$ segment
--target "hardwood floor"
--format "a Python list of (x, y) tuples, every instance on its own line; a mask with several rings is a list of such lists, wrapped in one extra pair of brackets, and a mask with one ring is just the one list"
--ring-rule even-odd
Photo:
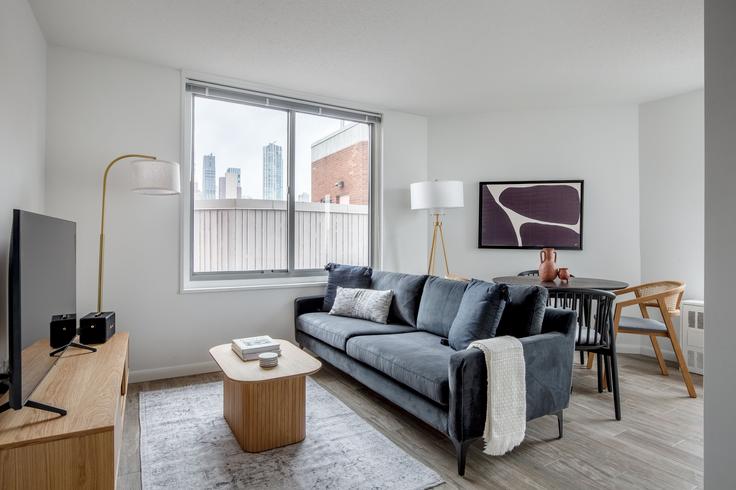
[[(565, 410), (565, 437), (557, 441), (556, 417), (549, 416), (529, 422), (525, 442), (510, 454), (503, 457), (491, 457), (484, 454), (480, 443), (473, 444), (469, 452), (465, 478), (457, 476), (454, 449), (446, 437), (403, 411), (327, 364), (312, 377), (400, 447), (441, 474), (447, 483), (438, 488), (586, 489), (611, 488), (684, 489), (703, 488), (703, 393), (701, 376), (693, 375), (699, 399), (690, 399), (676, 368), (671, 369), (668, 377), (661, 376), (655, 359), (640, 356), (620, 355), (620, 369), (623, 421), (615, 422), (612, 395), (606, 392), (599, 394), (596, 388), (595, 371), (583, 368), (577, 362), (574, 371), (574, 391), (569, 409)], [(118, 489), (140, 489), (138, 393), (146, 390), (219, 380), (220, 373), (209, 374), (130, 385), (127, 402), (123, 452), (121, 456)]]

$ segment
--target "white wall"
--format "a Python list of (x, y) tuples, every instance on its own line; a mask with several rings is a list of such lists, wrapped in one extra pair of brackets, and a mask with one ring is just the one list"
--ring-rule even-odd
[[(704, 90), (696, 91), (643, 104), (639, 108), (639, 137), (640, 221), (642, 282), (670, 279), (683, 280), (687, 285), (684, 298), (704, 299)], [(663, 338), (660, 344), (666, 358), (674, 360), (670, 341)], [(654, 352), (649, 339), (642, 337), (642, 353), (653, 356)], [(658, 314), (652, 310), (653, 317), (659, 318)]]
[[(0, 5), (0, 147), (2, 154), (0, 161), (0, 260), (0, 333), (6, 329), (7, 313), (7, 262), (13, 207), (39, 212), (44, 210), (44, 180), (46, 112), (46, 43), (29, 5), (26, 0), (1, 0)], [(0, 365), (6, 357), (6, 347), (0, 339)]]
[(384, 113), (383, 132), (384, 171), (383, 180), (383, 198), (384, 214), (382, 235), (383, 239), (383, 269), (411, 273), (426, 273), (426, 260), (422, 252), (428, 248), (426, 236), (426, 217), (424, 213), (410, 210), (410, 183), (427, 180), (427, 119), (420, 116), (394, 112)]
[(532, 112), (503, 112), (470, 116), (432, 117), (429, 121), (429, 178), (463, 180), (466, 208), (449, 211), (445, 221), (445, 229), (452, 270), (460, 274), (487, 279), (500, 275), (511, 275), (527, 269), (535, 269), (539, 262), (539, 250), (477, 249), (478, 220), (478, 182), (483, 181), (569, 179), (584, 179), (583, 251), (558, 251), (558, 266), (568, 266), (573, 274), (580, 276), (605, 277), (631, 282), (638, 281), (640, 276), (638, 202), (638, 143), (636, 106), (627, 106)]
[(736, 327), (734, 323), (734, 279), (736, 275), (736, 261), (734, 257), (734, 244), (736, 240), (736, 118), (736, 65), (733, 61), (734, 46), (736, 46), (736, 4), (731, 0), (707, 0), (705, 4), (705, 150), (705, 289), (707, 301), (705, 348), (705, 387), (708, 393), (704, 400), (705, 414), (704, 437), (704, 484), (706, 489), (713, 490), (736, 488), (736, 425), (733, 420), (736, 403)]
[(692, 92), (644, 104), (639, 108), (639, 132), (640, 224), (642, 267), (642, 281), (651, 281), (664, 279), (681, 279), (687, 283), (685, 298), (704, 299), (704, 90)]
[[(558, 266), (568, 266), (573, 275), (615, 279), (634, 284), (640, 280), (638, 165), (638, 118), (636, 105), (547, 111), (502, 112), (467, 116), (433, 117), (429, 120), (429, 156), (428, 175), (430, 179), (455, 179), (464, 181), (465, 208), (450, 210), (445, 219), (445, 231), (452, 272), (487, 280), (500, 275), (514, 275), (521, 271), (536, 268), (539, 262), (539, 251), (525, 250), (477, 249), (479, 181), (571, 179), (584, 179), (583, 251), (558, 251)], [(638, 346), (638, 340), (621, 337), (620, 342), (622, 349), (629, 343)]]
[[(208, 348), (236, 337), (260, 334), (292, 339), (294, 297), (321, 292), (320, 287), (179, 294), (179, 199), (130, 194), (125, 167), (110, 172), (106, 233), (105, 308), (117, 311), (119, 329), (131, 332), (131, 365), (134, 380), (157, 378), (212, 369)], [(81, 314), (95, 309), (100, 186), (104, 164), (119, 154), (133, 152), (151, 153), (166, 159), (181, 160), (181, 114), (180, 74), (177, 70), (111, 57), (56, 47), (49, 49), (48, 80), (47, 212), (78, 221), (78, 301)], [(425, 261), (414, 252), (425, 248), (424, 219), (403, 207), (409, 182), (424, 179), (426, 168), (426, 120), (420, 117), (389, 112), (384, 117), (384, 162), (383, 179), (386, 184), (384, 207), (385, 267), (412, 271), (421, 270)]]

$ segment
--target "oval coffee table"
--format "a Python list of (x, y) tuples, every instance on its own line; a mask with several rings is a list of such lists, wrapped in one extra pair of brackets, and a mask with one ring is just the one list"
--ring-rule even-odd
[(306, 376), (317, 372), (321, 367), (321, 362), (284, 339), (274, 339), (282, 347), (278, 366), (271, 368), (261, 368), (258, 360), (243, 361), (232, 351), (230, 343), (212, 347), (209, 352), (224, 373), (224, 402), (223, 413), (226, 420), (242, 449), (247, 452), (259, 452), (299, 442), (306, 437)]

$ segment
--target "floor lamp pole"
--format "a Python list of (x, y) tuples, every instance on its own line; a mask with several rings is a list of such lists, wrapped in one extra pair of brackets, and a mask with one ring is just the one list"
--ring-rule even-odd
[(437, 243), (437, 237), (439, 233), (439, 240), (441, 244), (444, 261), (446, 277), (450, 275), (443, 230), (443, 225), (440, 212), (433, 213), (434, 219), (432, 241), (430, 251), (428, 267), (428, 275), (434, 275), (435, 259)]
[(99, 242), (98, 271), (98, 281), (97, 312), (102, 312), (103, 277), (104, 261), (104, 233), (105, 221), (106, 201), (107, 179), (110, 170), (118, 161), (129, 158), (135, 158), (156, 160), (155, 156), (139, 154), (126, 154), (118, 157), (113, 160), (106, 166), (103, 177), (102, 188), (102, 195), (101, 218)]

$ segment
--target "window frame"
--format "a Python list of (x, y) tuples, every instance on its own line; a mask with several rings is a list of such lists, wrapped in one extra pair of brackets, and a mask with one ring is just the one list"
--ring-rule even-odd
[[(295, 144), (296, 114), (301, 113), (336, 118), (340, 117), (327, 112), (322, 115), (321, 107), (333, 108), (339, 113), (369, 114), (378, 120), (364, 121), (369, 127), (369, 176), (368, 233), (369, 237), (368, 266), (377, 267), (380, 263), (380, 217), (381, 201), (380, 190), (382, 135), (381, 114), (376, 112), (349, 108), (345, 103), (312, 96), (307, 99), (299, 94), (278, 91), (244, 82), (182, 73), (182, 156), (182, 178), (185, 182), (182, 186), (181, 226), (182, 230), (180, 292), (229, 290), (236, 289), (311, 286), (325, 283), (326, 273), (323, 269), (295, 269), (296, 246), (295, 227), (296, 206), (295, 177)], [(286, 160), (287, 180), (286, 198), (287, 206), (287, 269), (256, 271), (230, 271), (194, 272), (194, 168), (194, 106), (195, 96), (281, 111), (287, 114), (287, 156)], [(315, 110), (315, 112), (265, 103), (256, 103), (197, 93), (187, 90), (188, 83), (211, 85), (236, 93), (255, 94), (265, 96)]]

